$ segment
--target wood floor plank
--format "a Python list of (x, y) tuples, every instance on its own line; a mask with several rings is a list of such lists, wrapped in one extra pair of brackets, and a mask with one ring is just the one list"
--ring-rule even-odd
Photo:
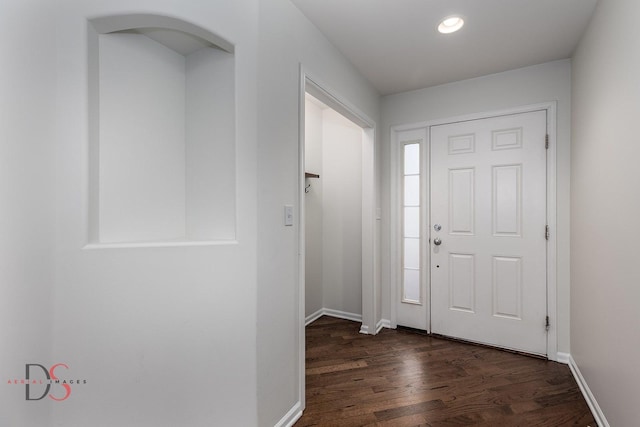
[(567, 366), (552, 362), (494, 349), (439, 338), (404, 330), (385, 329), (375, 336), (359, 334), (359, 323), (323, 316), (306, 328), (306, 410), (295, 426), (377, 426), (381, 427), (446, 426), (597, 426)]
[(389, 421), (387, 420), (395, 419), (409, 415), (424, 414), (435, 409), (440, 409), (445, 407), (444, 403), (440, 400), (431, 400), (409, 405), (390, 408), (374, 412), (377, 419), (381, 421)]

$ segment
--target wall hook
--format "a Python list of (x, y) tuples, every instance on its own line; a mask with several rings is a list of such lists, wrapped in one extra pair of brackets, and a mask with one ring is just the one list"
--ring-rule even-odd
[[(305, 173), (305, 178), (320, 178), (320, 175), (312, 173), (306, 172)], [(305, 186), (305, 193), (309, 193), (310, 191), (311, 184), (309, 184)]]

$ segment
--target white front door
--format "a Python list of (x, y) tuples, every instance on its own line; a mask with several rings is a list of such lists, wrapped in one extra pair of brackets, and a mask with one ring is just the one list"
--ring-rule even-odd
[(430, 220), (431, 332), (540, 355), (547, 354), (545, 324), (547, 305), (545, 228), (546, 224), (546, 111), (529, 112), (430, 127)]

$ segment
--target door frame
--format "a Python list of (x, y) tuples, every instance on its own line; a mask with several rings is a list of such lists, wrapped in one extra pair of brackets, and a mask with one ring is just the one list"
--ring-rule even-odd
[(297, 301), (298, 305), (297, 333), (298, 339), (299, 381), (298, 392), (302, 410), (305, 408), (305, 263), (305, 169), (305, 93), (309, 93), (339, 113), (351, 120), (363, 129), (362, 156), (362, 321), (360, 333), (375, 335), (382, 327), (382, 323), (377, 320), (380, 314), (378, 309), (380, 297), (379, 288), (380, 282), (378, 273), (379, 269), (377, 221), (376, 212), (376, 191), (375, 144), (376, 122), (342, 97), (300, 64), (299, 73), (299, 106), (298, 181), (296, 204), (298, 214), (296, 223), (298, 251), (297, 267), (298, 287)]
[[(433, 126), (538, 111), (546, 111), (547, 121), (547, 133), (549, 137), (549, 147), (547, 151), (546, 170), (546, 179), (547, 225), (549, 226), (550, 236), (547, 243), (547, 273), (547, 313), (550, 325), (547, 336), (547, 359), (558, 361), (557, 346), (557, 284), (556, 280), (557, 264), (557, 204), (556, 200), (557, 184), (556, 172), (557, 150), (557, 102), (553, 101), (499, 110), (469, 114), (440, 119), (391, 126), (390, 135), (390, 247), (392, 255), (390, 259), (390, 324), (392, 328), (397, 328), (397, 316), (396, 303), (400, 290), (401, 252), (400, 248), (402, 220), (400, 209), (401, 183), (399, 178), (401, 142), (398, 137), (399, 132), (422, 129), (426, 130), (424, 153), (428, 153), (431, 142), (429, 129)], [(431, 286), (430, 273), (426, 271), (426, 281), (428, 304), (427, 332), (431, 333)], [(422, 237), (430, 240), (431, 232), (428, 226)], [(430, 206), (425, 207), (430, 211)]]

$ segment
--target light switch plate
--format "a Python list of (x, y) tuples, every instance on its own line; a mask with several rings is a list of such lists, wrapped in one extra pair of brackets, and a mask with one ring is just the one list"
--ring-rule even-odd
[(294, 218), (293, 219), (294, 213), (293, 206), (291, 205), (285, 205), (284, 208), (284, 225), (287, 226), (293, 226)]

